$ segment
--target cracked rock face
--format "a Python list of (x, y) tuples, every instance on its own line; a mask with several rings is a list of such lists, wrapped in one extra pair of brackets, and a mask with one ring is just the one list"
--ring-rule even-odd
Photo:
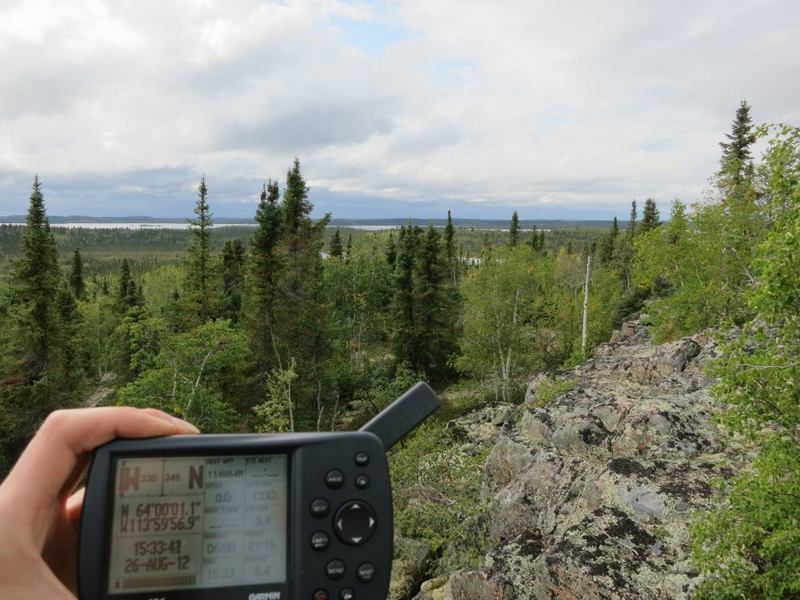
[[(516, 416), (480, 442), (492, 444), (483, 472), (483, 494), (491, 500), (486, 528), (490, 550), (483, 570), (455, 572), (446, 578), (423, 584), (417, 600), (592, 598), (689, 598), (700, 579), (690, 562), (690, 538), (688, 527), (694, 513), (712, 506), (713, 480), (730, 478), (745, 458), (743, 450), (732, 445), (711, 418), (718, 409), (708, 390), (712, 382), (703, 374), (703, 361), (716, 356), (715, 344), (703, 333), (659, 346), (651, 345), (647, 328), (635, 320), (624, 325), (609, 342), (596, 348), (592, 359), (556, 377), (573, 381), (577, 386), (554, 400), (546, 409), (536, 408), (532, 401), (543, 376), (532, 381), (525, 405), (516, 408)], [(491, 415), (484, 415), (476, 422), (491, 424)]]

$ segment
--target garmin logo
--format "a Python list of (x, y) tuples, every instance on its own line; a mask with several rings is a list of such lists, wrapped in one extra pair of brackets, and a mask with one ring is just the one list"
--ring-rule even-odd
[(271, 592), (252, 593), (248, 596), (248, 600), (281, 600), (281, 591), (273, 591)]

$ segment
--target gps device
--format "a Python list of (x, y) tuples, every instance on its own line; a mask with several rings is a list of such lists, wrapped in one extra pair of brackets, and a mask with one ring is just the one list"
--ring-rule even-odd
[(392, 497), (386, 451), (439, 407), (437, 396), (427, 384), (420, 382), (360, 429), (353, 432), (208, 435), (188, 435), (132, 440), (116, 440), (96, 449), (89, 474), (81, 522), (79, 561), (79, 598), (87, 600), (384, 600), (388, 593), (393, 547)]

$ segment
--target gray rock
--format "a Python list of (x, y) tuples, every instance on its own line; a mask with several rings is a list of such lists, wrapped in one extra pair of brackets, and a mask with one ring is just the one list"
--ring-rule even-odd
[(412, 597), (419, 589), (433, 555), (430, 545), (406, 538), (395, 538), (395, 559), (392, 565), (392, 573), (389, 594), (386, 600), (405, 600)]
[(642, 519), (650, 517), (661, 520), (664, 514), (665, 508), (664, 502), (657, 492), (646, 486), (639, 486), (631, 489), (624, 489), (620, 490), (620, 498), (623, 502), (628, 504), (635, 514)]
[(648, 328), (635, 320), (622, 326), (609, 343), (596, 347), (591, 360), (557, 376), (575, 381), (575, 388), (543, 410), (532, 405), (541, 384), (553, 378), (540, 374), (529, 384), (521, 417), (515, 422), (506, 414), (483, 409), (452, 426), (465, 436), (464, 443), (491, 448), (483, 470), (482, 493), (490, 501), (484, 519), (489, 550), (483, 570), (458, 572), (422, 584), (417, 600), (593, 598), (689, 598), (701, 580), (690, 561), (689, 515), (713, 506), (712, 479), (734, 474), (748, 455), (723, 436), (710, 417), (719, 409), (708, 391), (712, 383), (703, 372), (701, 362), (717, 355), (715, 342), (704, 333), (659, 346), (650, 345)]

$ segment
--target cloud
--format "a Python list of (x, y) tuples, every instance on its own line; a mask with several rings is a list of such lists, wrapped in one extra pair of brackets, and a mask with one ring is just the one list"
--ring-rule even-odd
[(800, 22), (800, 4), (767, 0), (653, 3), (569, 1), (560, 3), (509, 0), (503, 3), (415, 0), (393, 3), (329, 1), (87, 0), (7, 0), (0, 9), (0, 132), (0, 214), (24, 211), (31, 174), (41, 173), (51, 211), (186, 214), (198, 176), (207, 174), (218, 214), (236, 216), (252, 209), (262, 179), (282, 176), (294, 156), (299, 156), (319, 207), (344, 217), (445, 208), (502, 217), (513, 206), (531, 218), (552, 210), (603, 217), (625, 213), (630, 199), (654, 196), (665, 205), (675, 197), (697, 200), (718, 163), (718, 145), (740, 99), (750, 100), (756, 120), (798, 122), (799, 60), (791, 50)]

